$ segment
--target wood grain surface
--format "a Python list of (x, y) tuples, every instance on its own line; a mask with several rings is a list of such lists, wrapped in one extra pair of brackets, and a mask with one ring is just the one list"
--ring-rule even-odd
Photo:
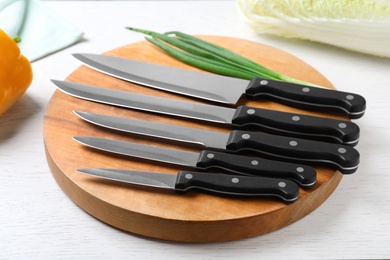
[[(290, 224), (302, 218), (314, 210), (330, 196), (341, 180), (342, 174), (334, 170), (317, 167), (317, 183), (312, 190), (300, 190), (300, 197), (294, 204), (288, 205), (276, 200), (264, 198), (254, 199), (228, 198), (192, 191), (184, 195), (180, 195), (173, 192), (104, 180), (76, 173), (76, 169), (93, 167), (114, 168), (173, 173), (187, 168), (128, 157), (114, 155), (87, 148), (72, 140), (72, 136), (96, 136), (192, 151), (200, 151), (201, 147), (189, 146), (171, 142), (112, 131), (86, 123), (73, 114), (72, 110), (78, 110), (132, 118), (224, 132), (233, 130), (226, 126), (124, 109), (77, 99), (56, 90), (48, 106), (44, 119), (44, 137), (47, 160), (54, 177), (66, 194), (81, 208), (98, 219), (116, 228), (138, 235), (167, 240), (187, 242), (208, 242), (234, 240), (265, 234)], [(210, 36), (198, 36), (228, 48), (282, 73), (331, 88), (332, 84), (316, 70), (301, 60), (283, 51), (254, 42), (234, 38)], [(86, 84), (176, 99), (189, 100), (196, 102), (201, 101), (140, 86), (107, 76), (81, 65), (65, 80)], [(142, 41), (117, 48), (106, 53), (108, 55), (118, 56), (183, 68), (197, 70), (171, 58), (147, 42)], [(239, 103), (252, 106), (313, 115), (331, 116), (297, 109), (268, 101), (252, 101), (242, 98)]]

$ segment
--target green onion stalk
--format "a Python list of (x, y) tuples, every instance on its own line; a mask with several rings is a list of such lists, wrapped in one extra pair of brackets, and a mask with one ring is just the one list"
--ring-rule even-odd
[(211, 43), (190, 35), (180, 32), (175, 31), (167, 32), (163, 34), (147, 30), (129, 27), (127, 29), (147, 35), (146, 40), (153, 44), (174, 58), (192, 66), (199, 68), (203, 70), (222, 75), (250, 80), (256, 77), (300, 84), (309, 85), (313, 84), (284, 75), (267, 68), (234, 52), (215, 44)]

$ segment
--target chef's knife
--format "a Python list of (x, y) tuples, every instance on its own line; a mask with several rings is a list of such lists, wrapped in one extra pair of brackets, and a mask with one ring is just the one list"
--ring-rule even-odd
[(242, 106), (237, 109), (208, 105), (194, 102), (188, 102), (163, 98), (124, 91), (120, 91), (106, 88), (84, 85), (70, 82), (51, 80), (59, 89), (68, 94), (76, 97), (92, 101), (128, 108), (171, 115), (220, 123), (242, 126), (256, 126), (264, 131), (273, 133), (310, 139), (344, 144), (353, 146), (357, 144), (360, 132), (359, 127), (353, 122), (282, 112)]
[(365, 111), (366, 106), (366, 102), (364, 98), (357, 94), (316, 87), (277, 81), (260, 78), (255, 78), (251, 81), (223, 76), (213, 74), (181, 69), (133, 60), (104, 55), (88, 54), (74, 54), (75, 57), (90, 67), (106, 74), (128, 81), (142, 85), (181, 94), (223, 103), (236, 104), (243, 94), (252, 98), (268, 98), (288, 105), (311, 110), (318, 110), (343, 113), (354, 119), (362, 117)]
[(108, 128), (131, 133), (184, 142), (197, 144), (205, 147), (231, 151), (235, 152), (246, 151), (254, 151), (275, 160), (290, 161), (297, 163), (323, 165), (337, 169), (341, 172), (347, 174), (355, 172), (357, 170), (359, 162), (359, 154), (357, 150), (351, 147), (343, 145), (308, 140), (247, 131), (236, 130), (226, 133), (172, 125), (132, 119), (127, 118), (109, 117), (103, 117), (85, 114), (77, 112), (78, 115), (92, 123)]
[(290, 204), (296, 201), (299, 195), (299, 188), (296, 183), (288, 180), (275, 179), (271, 178), (253, 177), (242, 176), (223, 174), (217, 174), (197, 172), (180, 171), (176, 174), (168, 174), (152, 172), (145, 172), (114, 169), (94, 168), (78, 169), (78, 172), (98, 177), (137, 185), (141, 185), (175, 190), (177, 192), (184, 193), (192, 189), (198, 189), (222, 195), (251, 197), (266, 196), (275, 197), (283, 200), (286, 204)]
[(204, 150), (199, 153), (142, 144), (102, 138), (85, 136), (77, 136), (72, 138), (84, 145), (97, 149), (108, 152), (129, 156), (179, 165), (191, 167), (203, 170), (207, 170), (211, 168), (219, 168), (233, 173), (237, 173), (243, 175), (267, 177), (289, 179), (298, 183), (303, 188), (307, 189), (313, 187), (316, 181), (316, 173), (315, 169), (309, 166), (270, 160), (256, 157), (250, 157), (214, 151)]

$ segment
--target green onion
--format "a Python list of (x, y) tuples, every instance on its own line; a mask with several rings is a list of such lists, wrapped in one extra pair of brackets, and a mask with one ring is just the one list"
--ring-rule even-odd
[(251, 79), (255, 77), (255, 75), (248, 72), (244, 70), (239, 69), (233, 66), (229, 66), (229, 64), (225, 64), (217, 61), (211, 60), (189, 53), (184, 52), (171, 47), (154, 38), (147, 38), (148, 41), (160, 48), (173, 57), (185, 63), (205, 70), (211, 72), (223, 75), (240, 78), (247, 79)]
[(168, 32), (163, 34), (147, 30), (129, 27), (127, 29), (145, 34), (152, 37), (146, 37), (147, 40), (164, 51), (171, 56), (187, 64), (210, 72), (232, 77), (240, 78), (249, 80), (255, 77), (259, 77), (267, 79), (310, 85), (310, 83), (293, 78), (287, 76), (274, 71), (263, 66), (234, 52), (215, 44), (205, 41), (193, 36), (180, 32), (174, 31)]
[(183, 33), (177, 32), (170, 32), (167, 34), (173, 34), (177, 36), (182, 38), (182, 40), (208, 51), (211, 53), (225, 57), (225, 59), (230, 61), (239, 65), (245, 66), (248, 70), (252, 70), (258, 73), (261, 72), (268, 74), (271, 78), (278, 79), (280, 74), (258, 64), (253, 61), (246, 58), (238, 54), (220, 46), (204, 41), (192, 36)]

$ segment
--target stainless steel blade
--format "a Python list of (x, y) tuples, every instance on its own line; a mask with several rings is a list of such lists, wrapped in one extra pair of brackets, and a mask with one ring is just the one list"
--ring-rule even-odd
[(184, 127), (166, 124), (130, 119), (90, 113), (86, 112), (75, 111), (76, 114), (83, 119), (94, 124), (116, 130), (149, 136), (197, 144), (207, 147), (212, 147), (220, 149), (226, 149), (226, 145), (228, 141), (229, 135), (225, 133), (194, 128)]
[(133, 60), (111, 56), (90, 54), (74, 54), (73, 56), (94, 69), (106, 74), (128, 81), (142, 85), (181, 94), (223, 103), (236, 104), (239, 99), (243, 94), (248, 86), (249, 82), (248, 80), (234, 78), (207, 73), (181, 69)]
[(162, 162), (186, 166), (195, 167), (198, 161), (199, 157), (199, 153), (192, 152), (159, 147), (155, 146), (145, 145), (141, 144), (109, 139), (85, 136), (77, 136), (72, 138), (84, 145), (97, 149), (113, 153), (129, 156), (152, 160)]
[(205, 120), (211, 122), (226, 123), (230, 124), (235, 112), (235, 109), (221, 107), (192, 102), (188, 102), (157, 97), (130, 92), (122, 91), (99, 87), (83, 85), (71, 82), (52, 80), (53, 83), (62, 91), (72, 96), (96, 102), (123, 107), (128, 108), (145, 111), (189, 118)]
[(81, 169), (77, 170), (77, 172), (90, 175), (107, 179), (112, 180), (134, 184), (142, 185), (146, 186), (162, 188), (171, 189), (175, 189), (177, 174), (167, 174), (150, 172), (146, 172), (125, 170), (114, 169), (92, 168), (85, 169)]

